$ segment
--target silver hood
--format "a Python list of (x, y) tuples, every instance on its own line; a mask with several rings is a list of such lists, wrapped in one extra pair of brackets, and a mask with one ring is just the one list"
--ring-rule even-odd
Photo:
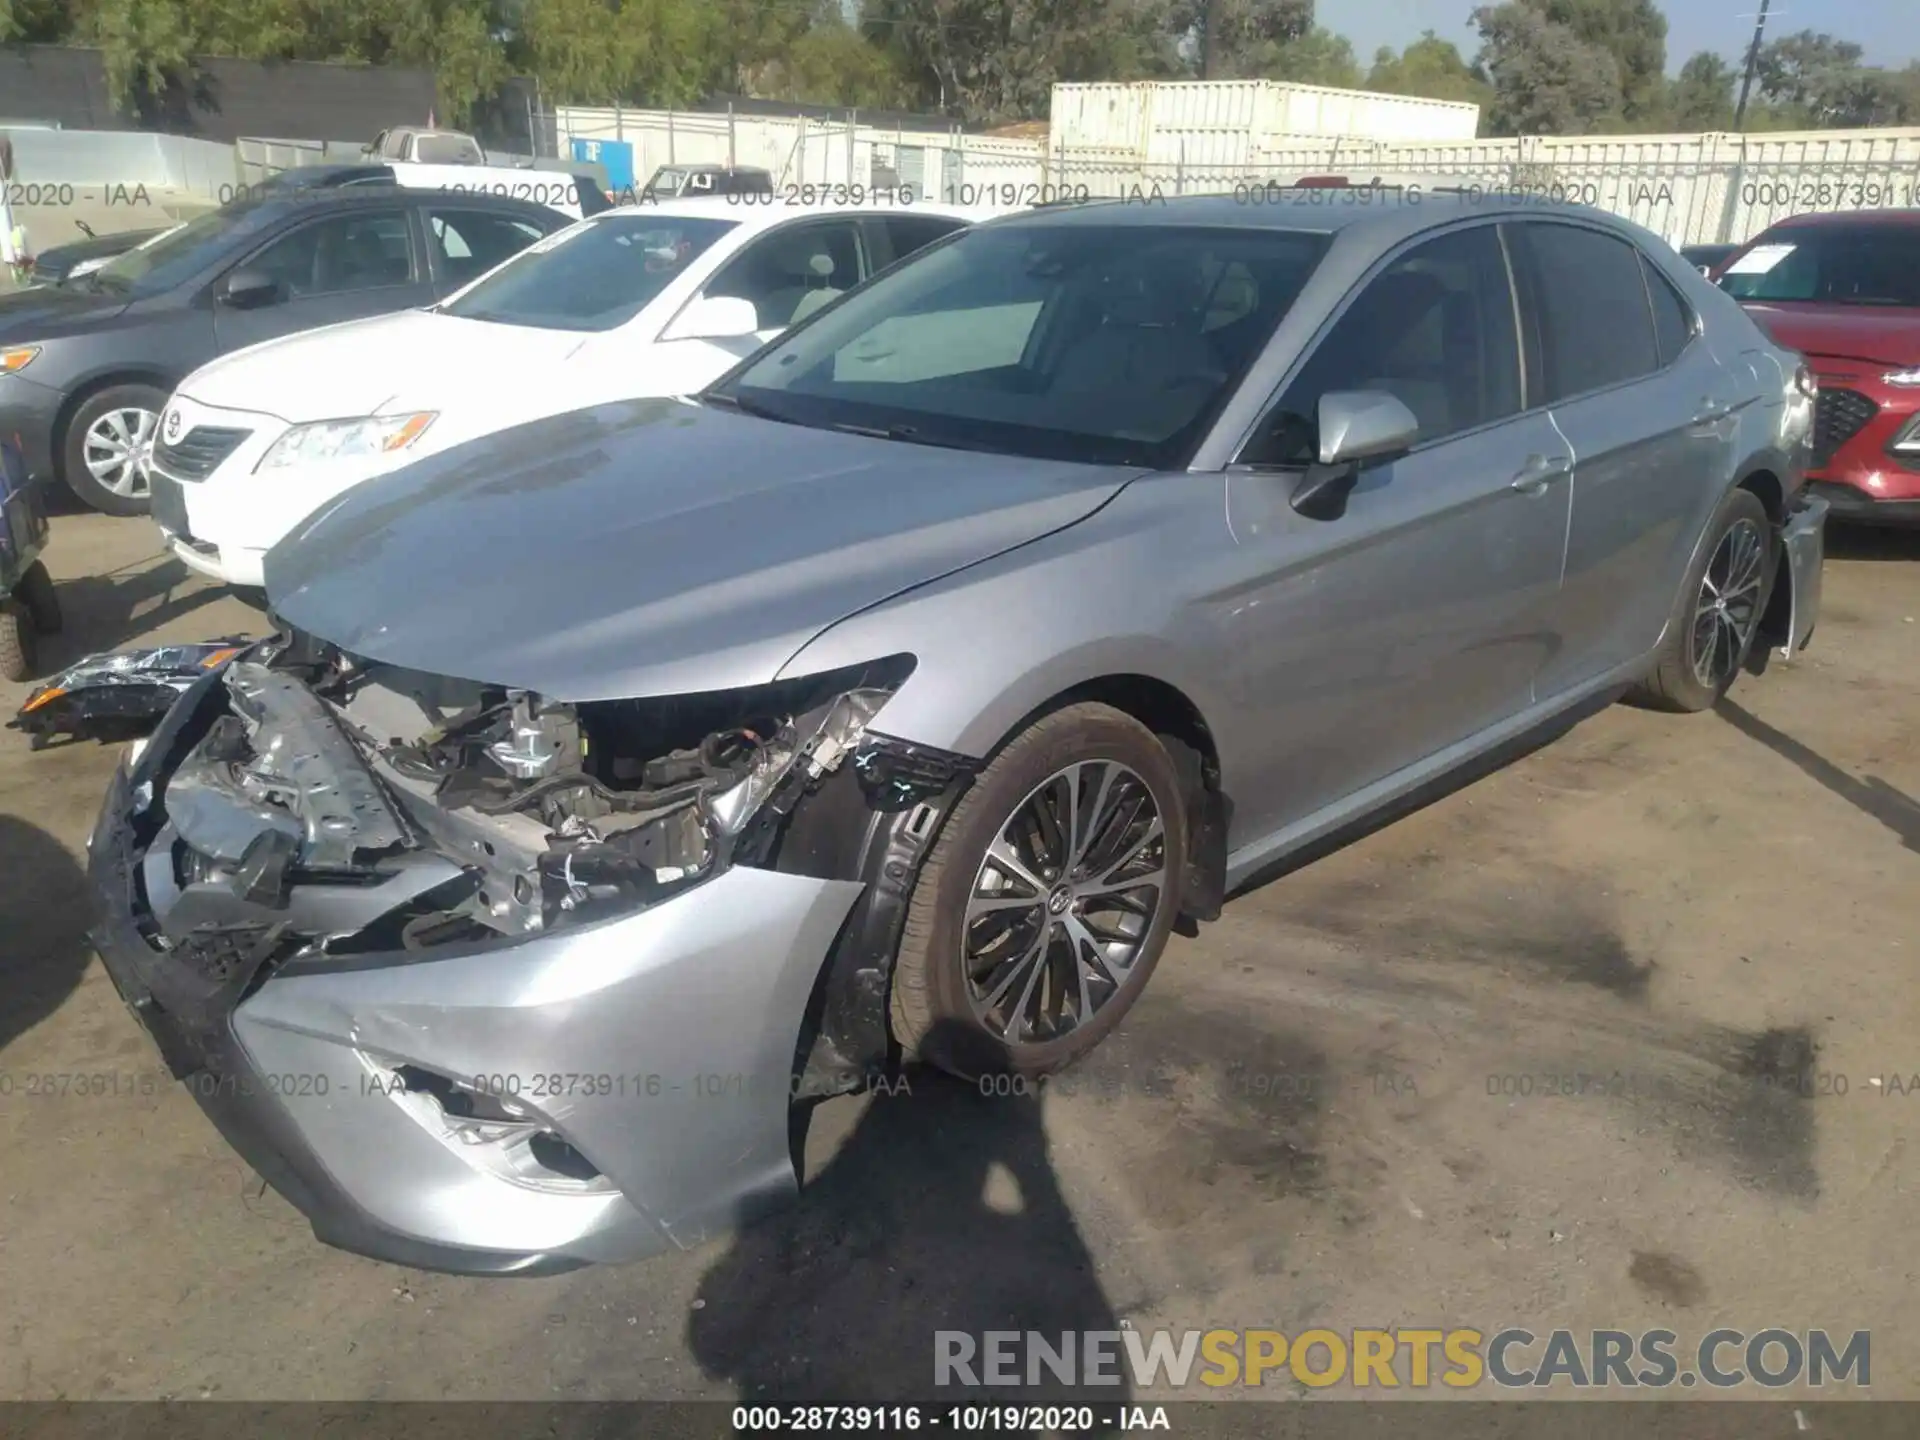
[(638, 400), (540, 420), (456, 447), (351, 490), (307, 519), (267, 556), (265, 580), (274, 612), (286, 622), (362, 657), (439, 675), (526, 689), (556, 700), (583, 701), (725, 689), (767, 683), (808, 640), (847, 615), (1085, 518), (1127, 483), (1134, 471), (941, 449), (771, 422), (672, 400)]

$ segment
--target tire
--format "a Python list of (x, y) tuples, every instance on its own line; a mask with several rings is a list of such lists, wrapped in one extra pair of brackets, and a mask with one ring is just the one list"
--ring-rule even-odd
[(58, 634), (62, 630), (63, 618), (55, 585), (43, 562), (37, 560), (23, 574), (15, 589), (15, 595), (27, 609), (38, 633), (48, 635)]
[[(1690, 714), (1711, 709), (1727, 691), (1745, 663), (1766, 606), (1778, 559), (1770, 521), (1762, 501), (1748, 490), (1735, 489), (1724, 498), (1707, 527), (1706, 536), (1687, 571), (1670, 616), (1660, 654), (1649, 676), (1629, 694), (1630, 701), (1651, 708)], [(1732, 591), (1723, 621), (1703, 622), (1709, 580), (1716, 590)], [(1712, 633), (1712, 664), (1702, 669), (1695, 662), (1709, 651), (1701, 636), (1702, 627)], [(1743, 549), (1757, 536), (1758, 551)]]
[[(906, 1058), (925, 1061), (969, 1080), (992, 1074), (1039, 1076), (1060, 1069), (1086, 1053), (1119, 1023), (1150, 978), (1176, 916), (1189, 839), (1183, 792), (1173, 761), (1153, 733), (1130, 716), (1103, 704), (1079, 703), (1048, 714), (1007, 744), (983, 770), (943, 825), (910, 898), (891, 994), (892, 1030)], [(1095, 815), (1087, 854), (1094, 861), (1077, 883), (1096, 887), (1103, 875), (1115, 883), (1080, 895), (1070, 867), (1047, 874), (1044, 847), (1019, 841), (1015, 853), (1033, 884), (991, 866), (988, 850), (1010, 830), (1031, 840), (1041, 833), (1024, 822), (1063, 815), (1070, 783), (1080, 797), (1076, 809)], [(969, 904), (976, 899), (1002, 902), (969, 923)], [(1081, 942), (1098, 938), (1111, 948), (1098, 960)], [(1145, 841), (1152, 827), (1144, 798), (1161, 825), (1157, 842)], [(998, 1006), (984, 1005), (997, 985), (1007, 996)], [(1144, 877), (1158, 869), (1157, 887)]]
[(37, 662), (36, 638), (31, 618), (24, 605), (17, 599), (0, 600), (0, 679), (17, 682), (33, 677)]
[(117, 489), (89, 469), (90, 438), (98, 425), (104, 430), (93, 458), (107, 464), (112, 454), (116, 428), (110, 417), (143, 412), (146, 417), (144, 432), (135, 435), (136, 426), (125, 422), (117, 428), (133, 443), (150, 443), (167, 398), (166, 391), (144, 384), (113, 385), (88, 398), (74, 414), (60, 443), (64, 478), (70, 489), (92, 509), (111, 515), (126, 516), (145, 514), (150, 508), (146, 476), (128, 474), (127, 488)]

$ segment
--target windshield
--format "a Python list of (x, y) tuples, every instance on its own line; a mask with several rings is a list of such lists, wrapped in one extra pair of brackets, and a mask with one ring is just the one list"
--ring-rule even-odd
[(663, 196), (671, 196), (677, 194), (687, 178), (687, 171), (669, 167), (661, 167), (655, 173), (645, 188), (650, 192)]
[(1023, 224), (970, 230), (927, 250), (796, 329), (709, 392), (709, 397), (799, 424), (874, 431), (897, 439), (1043, 457), (1172, 468), (1185, 462), (1326, 251), (1325, 236), (1265, 229)]
[(605, 215), (561, 231), (532, 246), (445, 304), (442, 311), (459, 317), (544, 328), (583, 331), (609, 331), (635, 316), (737, 221), (620, 215)]
[(1718, 283), (1737, 299), (1764, 302), (1801, 302), (1835, 305), (1920, 308), (1920, 227), (1870, 226), (1793, 227), (1766, 234), (1728, 266)]
[(231, 245), (268, 227), (280, 212), (244, 202), (201, 215), (119, 255), (85, 278), (89, 285), (146, 295), (157, 294), (190, 277)]

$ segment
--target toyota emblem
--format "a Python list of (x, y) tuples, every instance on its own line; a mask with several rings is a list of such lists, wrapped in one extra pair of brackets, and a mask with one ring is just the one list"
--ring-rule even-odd
[(181, 423), (178, 411), (174, 410), (167, 414), (164, 424), (164, 432), (167, 439), (172, 441), (178, 438)]

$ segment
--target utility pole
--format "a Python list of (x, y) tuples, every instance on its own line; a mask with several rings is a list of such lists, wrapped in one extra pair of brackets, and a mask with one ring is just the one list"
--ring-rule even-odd
[(1755, 73), (1759, 51), (1762, 43), (1769, 6), (1769, 0), (1761, 0), (1756, 20), (1756, 25), (1746, 59), (1734, 120), (1734, 129), (1737, 133), (1743, 130), (1750, 92)]
[(1204, 0), (1201, 22), (1202, 29), (1200, 63), (1200, 79), (1205, 80), (1211, 78), (1214, 49), (1215, 13), (1215, 0)]

